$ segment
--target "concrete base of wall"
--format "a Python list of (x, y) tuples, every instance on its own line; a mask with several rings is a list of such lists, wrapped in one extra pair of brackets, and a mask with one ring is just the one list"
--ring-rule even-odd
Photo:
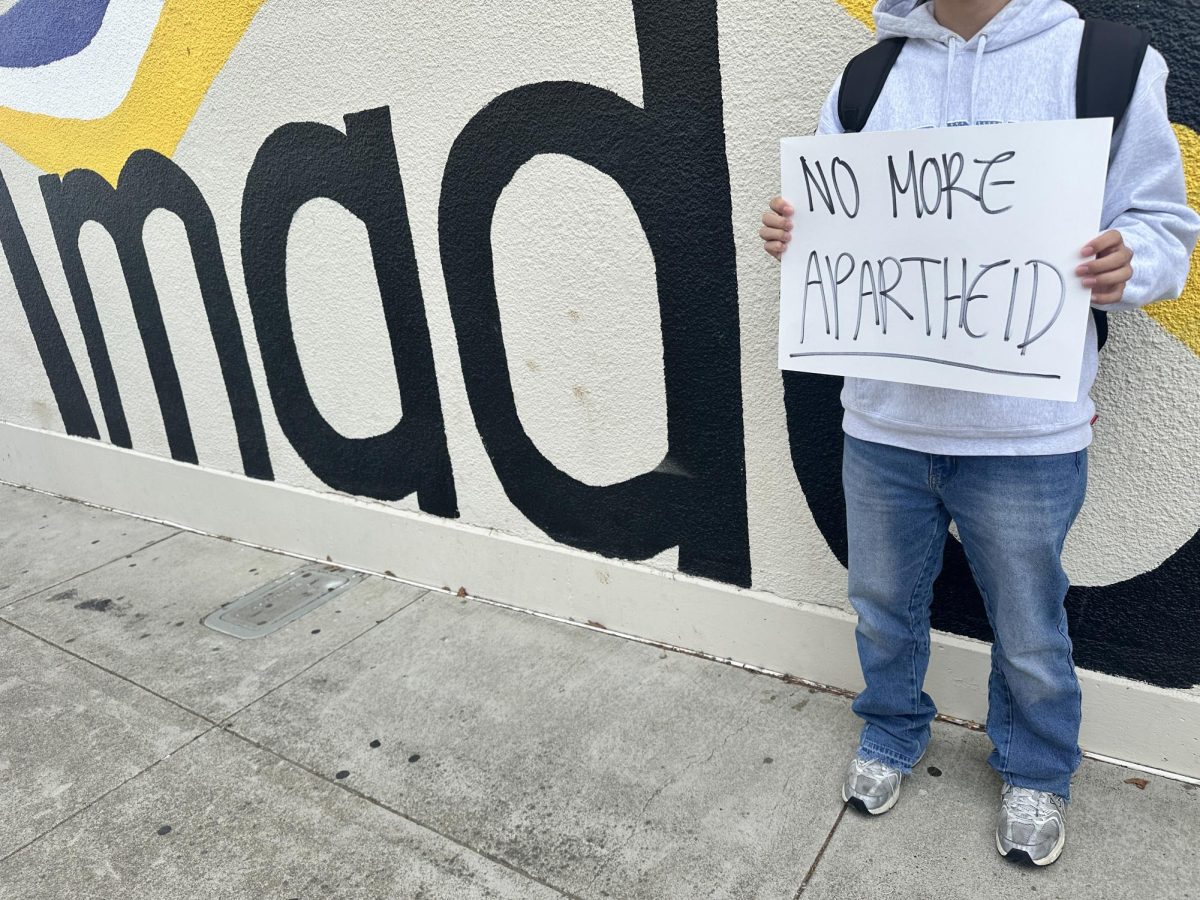
[[(340, 495), (317, 493), (205, 469), (81, 439), (0, 423), (0, 480), (199, 531), (313, 559), (323, 560), (436, 588), (465, 589), (470, 595), (850, 691), (862, 687), (854, 646), (854, 619), (838, 610), (604, 558), (548, 543), (539, 543)], [(1081, 670), (1084, 701), (1083, 747), (1093, 754), (1200, 779), (1200, 696)], [(985, 720), (989, 645), (936, 632), (926, 687), (946, 716), (977, 722)]]

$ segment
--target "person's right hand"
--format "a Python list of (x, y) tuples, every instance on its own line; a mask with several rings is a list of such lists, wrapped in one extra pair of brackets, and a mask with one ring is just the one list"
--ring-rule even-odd
[(783, 254), (786, 250), (792, 236), (794, 207), (782, 197), (777, 196), (770, 201), (770, 209), (762, 215), (763, 227), (759, 233), (764, 243), (764, 250), (777, 260), (781, 260)]

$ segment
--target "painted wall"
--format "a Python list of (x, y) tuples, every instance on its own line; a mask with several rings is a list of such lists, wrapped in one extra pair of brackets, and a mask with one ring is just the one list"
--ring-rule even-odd
[[(0, 322), (0, 422), (90, 439), (308, 491), (351, 495), (429, 517), (707, 579), (776, 596), (846, 609), (838, 381), (776, 370), (777, 267), (759, 249), (756, 218), (777, 184), (777, 138), (812, 132), (820, 102), (845, 61), (869, 42), (866, 1), (590, 0), (328, 4), (307, 0), (90, 0), (0, 0)], [(1067, 545), (1076, 658), (1087, 669), (1193, 692), (1200, 681), (1200, 487), (1193, 470), (1200, 453), (1200, 266), (1183, 299), (1114, 318), (1095, 396), (1100, 409), (1088, 503)], [(1188, 0), (1087, 0), (1080, 10), (1146, 27), (1172, 64), (1171, 102), (1196, 204), (1200, 202), (1200, 45)], [(959, 546), (952, 542), (934, 606), (937, 628), (986, 640), (989, 632)]]

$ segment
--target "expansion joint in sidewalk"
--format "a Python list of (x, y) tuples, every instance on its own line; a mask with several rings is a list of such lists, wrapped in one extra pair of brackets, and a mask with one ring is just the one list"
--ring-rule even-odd
[(6, 609), (22, 601), (60, 586), (92, 573), (121, 560), (142, 552), (184, 532), (177, 530), (165, 536), (154, 540), (136, 549), (112, 558), (83, 571), (72, 574), (54, 583), (40, 586), (34, 590), (0, 604), (0, 610)]
[(232, 723), (226, 723), (222, 729), (225, 733), (242, 741), (251, 746), (307, 773), (330, 785), (437, 836), (510, 871), (524, 879), (546, 888), (569, 900), (580, 900), (584, 899), (517, 866), (501, 857), (472, 846), (457, 837), (367, 794), (360, 791), (342, 781), (331, 778), (325, 773), (315, 769), (273, 748), (237, 731)]
[(0, 865), (15, 857), (29, 847), (46, 837), (73, 820), (131, 782), (141, 777), (163, 762), (218, 728), (214, 723), (179, 745), (103, 793), (95, 797), (20, 846), (0, 858)]
[(792, 900), (799, 900), (802, 896), (815, 873), (832, 839), (848, 809), (848, 805), (843, 805), (831, 828)]

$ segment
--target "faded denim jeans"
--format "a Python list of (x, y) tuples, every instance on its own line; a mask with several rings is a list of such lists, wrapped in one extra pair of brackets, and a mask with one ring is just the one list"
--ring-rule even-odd
[(988, 761), (1007, 783), (1069, 797), (1070, 780), (1081, 759), (1078, 738), (1082, 704), (1063, 603), (1069, 583), (1060, 561), (1064, 540), (1083, 503), (1087, 476), (1087, 451), (1043, 456), (940, 456), (859, 440), (846, 435), (843, 472), (849, 543), (849, 598), (858, 615), (856, 640), (866, 687), (852, 706), (864, 723), (858, 752), (909, 771), (924, 753), (936, 709), (923, 684), (929, 659), (932, 586), (940, 570), (949, 523), (954, 520), (996, 636), (992, 649), (987, 731), (995, 748)]

